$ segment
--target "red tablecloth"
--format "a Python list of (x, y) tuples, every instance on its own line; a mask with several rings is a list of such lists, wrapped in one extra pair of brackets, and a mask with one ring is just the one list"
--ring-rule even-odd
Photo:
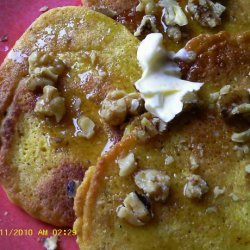
[[(31, 217), (14, 205), (9, 202), (3, 190), (0, 187), (0, 250), (25, 250), (29, 249), (34, 250), (44, 249), (41, 240), (40, 242), (41, 236), (38, 236), (39, 230), (48, 229), (50, 236), (55, 227), (45, 224)], [(80, 0), (0, 0), (0, 37), (6, 34), (8, 37), (8, 41), (4, 42), (0, 42), (0, 64), (16, 41), (33, 21), (42, 13), (38, 10), (43, 6), (47, 6), (50, 8), (69, 5), (80, 5)], [(62, 236), (59, 240), (59, 249), (64, 250), (73, 250), (78, 248), (75, 242), (75, 236)], [(33, 231), (31, 236), (8, 236), (5, 234), (11, 234), (11, 230), (12, 229), (31, 229), (29, 232)], [(20, 235), (22, 231), (12, 231)]]

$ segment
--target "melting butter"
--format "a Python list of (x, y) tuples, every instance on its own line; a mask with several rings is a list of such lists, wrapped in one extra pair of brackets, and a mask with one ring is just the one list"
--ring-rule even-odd
[(204, 83), (186, 81), (181, 79), (181, 71), (177, 64), (173, 61), (175, 54), (172, 52), (167, 52), (163, 46), (162, 41), (163, 41), (163, 37), (161, 33), (151, 33), (141, 43), (137, 52), (137, 58), (143, 71), (142, 77), (135, 84), (136, 88), (141, 94), (145, 102), (145, 107), (150, 113), (166, 122), (170, 121), (183, 110), (183, 106), (182, 98), (189, 92), (198, 91)]

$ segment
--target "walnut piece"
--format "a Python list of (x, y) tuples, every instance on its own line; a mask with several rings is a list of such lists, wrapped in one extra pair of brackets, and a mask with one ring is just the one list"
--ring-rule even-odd
[(197, 107), (201, 105), (202, 103), (197, 94), (198, 93), (192, 92), (188, 92), (187, 94), (183, 96), (182, 101), (184, 105), (183, 108), (184, 111), (187, 111), (195, 107)]
[(83, 138), (90, 139), (95, 133), (95, 124), (91, 119), (86, 116), (82, 115), (78, 120), (77, 123), (81, 131), (80, 130), (77, 134), (77, 136), (85, 137)]
[(166, 32), (169, 38), (175, 41), (180, 41), (182, 37), (180, 26), (188, 25), (188, 21), (186, 16), (179, 4), (176, 0), (162, 0), (160, 1), (159, 2), (159, 6), (163, 7), (162, 21), (163, 21), (166, 26)]
[(141, 121), (141, 129), (137, 130), (136, 136), (142, 141), (145, 141), (153, 137), (158, 134), (158, 131), (155, 125), (149, 120), (145, 117), (143, 117)]
[(159, 6), (163, 7), (163, 13), (164, 19), (163, 19), (166, 25), (173, 26), (177, 25), (179, 26), (183, 26), (188, 24), (188, 21), (186, 16), (179, 4), (176, 0), (162, 0), (160, 1), (159, 2)]
[(165, 165), (171, 165), (174, 161), (174, 159), (171, 155), (167, 155), (165, 159)]
[(218, 208), (214, 206), (213, 207), (209, 207), (204, 211), (208, 214), (214, 213), (218, 212)]
[(250, 113), (250, 103), (245, 103), (238, 105), (232, 109), (231, 114), (232, 115), (240, 115), (238, 114), (249, 115)]
[(169, 38), (176, 42), (180, 41), (182, 37), (182, 34), (180, 28), (177, 26), (169, 26), (166, 31), (167, 34)]
[(139, 0), (139, 4), (137, 5), (136, 10), (138, 12), (143, 12), (144, 10), (145, 14), (154, 14), (156, 10), (156, 4), (154, 0)]
[(152, 215), (148, 207), (148, 204), (145, 204), (141, 197), (140, 198), (136, 192), (130, 192), (126, 197), (123, 203), (123, 205), (118, 206), (116, 210), (117, 216), (122, 219), (123, 219), (133, 226), (142, 226), (146, 224), (152, 217)]
[(215, 199), (221, 195), (225, 193), (225, 187), (221, 188), (218, 186), (216, 186), (213, 191), (214, 193), (214, 197)]
[(125, 156), (125, 157), (120, 159), (117, 161), (120, 171), (119, 170), (119, 175), (123, 177), (123, 176), (127, 176), (131, 174), (135, 171), (136, 167), (136, 164), (134, 154), (132, 152)]
[(118, 90), (108, 93), (108, 94), (104, 100), (103, 100), (101, 109), (99, 114), (104, 120), (106, 122), (111, 125), (118, 125), (122, 124), (125, 120), (126, 119), (127, 109), (126, 102), (124, 98), (126, 94), (124, 91), (120, 91)]
[(193, 199), (197, 198), (200, 199), (204, 194), (208, 192), (208, 185), (206, 181), (202, 179), (199, 175), (192, 175), (187, 178), (188, 180), (188, 181), (184, 187), (184, 195), (189, 198)]
[(245, 174), (248, 176), (250, 176), (250, 164), (247, 164), (245, 167)]
[(35, 51), (30, 55), (28, 59), (29, 65), (29, 73), (30, 77), (28, 79), (26, 83), (27, 88), (28, 88), (33, 91), (34, 90), (39, 87), (43, 88), (44, 86), (48, 85), (55, 86), (59, 76), (63, 73), (65, 69), (65, 65), (62, 61), (58, 59), (54, 59), (52, 55), (48, 54), (43, 54), (40, 52)]
[(141, 36), (143, 33), (143, 35), (147, 35), (151, 33), (154, 33), (159, 32), (156, 25), (156, 17), (152, 15), (145, 15), (141, 21), (140, 25), (139, 25), (134, 33), (134, 36)]
[(235, 145), (233, 148), (233, 150), (236, 151), (237, 157), (240, 159), (242, 159), (244, 155), (247, 155), (250, 151), (249, 145), (246, 144), (241, 146)]
[(217, 107), (224, 117), (229, 118), (240, 116), (245, 119), (249, 119), (250, 117), (250, 97), (249, 93), (246, 89), (243, 89), (239, 90), (233, 90), (219, 95), (217, 103)]
[(193, 171), (197, 169), (198, 167), (199, 169), (199, 164), (196, 157), (194, 155), (190, 155), (189, 159), (190, 163), (190, 169)]
[(146, 117), (142, 117), (141, 121), (140, 122), (141, 127), (140, 125), (135, 131), (135, 134), (138, 139), (144, 142), (149, 139), (165, 131), (167, 126), (167, 124), (160, 119), (159, 118), (155, 118), (151, 119), (151, 120)]
[(145, 130), (150, 134), (148, 135), (154, 136), (158, 134), (158, 131), (155, 125), (155, 124), (145, 117), (143, 117), (141, 121), (141, 124)]
[(60, 97), (57, 88), (48, 85), (43, 88), (43, 95), (37, 100), (36, 105), (34, 111), (35, 112), (41, 115), (50, 117), (53, 116), (55, 117), (57, 122), (60, 122), (62, 118), (65, 113), (65, 99), (62, 97)]
[(126, 118), (129, 116), (133, 116), (138, 115), (143, 112), (144, 108), (144, 104), (143, 100), (140, 96), (139, 93), (134, 93), (126, 94), (126, 92), (118, 90), (116, 90), (108, 93), (105, 99), (103, 100), (101, 108), (99, 113), (103, 120), (109, 124), (115, 126), (120, 125), (125, 122)]
[(221, 16), (223, 12), (224, 12), (226, 8), (222, 5), (218, 3), (215, 3), (210, 0), (189, 0), (188, 3), (187, 8), (194, 18), (196, 20), (203, 26), (213, 28), (221, 24)]
[(126, 102), (128, 113), (128, 115), (133, 116), (137, 116), (141, 114), (145, 111), (144, 102), (144, 101), (141, 97), (140, 93), (136, 92), (135, 92), (127, 94), (125, 97), (124, 96)]
[(151, 169), (146, 169), (148, 170), (142, 170), (137, 173), (136, 174), (134, 178), (136, 185), (145, 192), (147, 196), (154, 199), (155, 201), (159, 201), (164, 202), (167, 198), (169, 194), (170, 182), (170, 177), (164, 173), (164, 172)]
[(226, 85), (222, 87), (218, 92), (210, 93), (209, 97), (209, 101), (211, 105), (212, 104), (216, 103), (219, 99), (220, 98), (224, 97), (223, 96), (228, 94), (229, 92), (230, 94), (231, 87), (230, 85)]
[(250, 129), (249, 129), (245, 131), (240, 133), (233, 133), (232, 137), (231, 135), (231, 140), (234, 142), (241, 143), (245, 143), (250, 141)]
[(239, 201), (239, 197), (234, 193), (230, 193), (229, 196), (229, 198), (230, 196), (232, 200), (236, 202), (237, 201)]

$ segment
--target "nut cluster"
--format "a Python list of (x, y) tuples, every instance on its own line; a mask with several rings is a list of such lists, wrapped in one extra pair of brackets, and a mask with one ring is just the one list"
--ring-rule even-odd
[(208, 185), (206, 181), (202, 179), (199, 175), (192, 175), (187, 178), (188, 180), (188, 181), (184, 187), (184, 195), (189, 198), (194, 199), (196, 198), (200, 199), (204, 194), (208, 192)]
[(147, 140), (165, 131), (166, 130), (167, 124), (160, 119), (158, 118), (148, 119), (147, 117), (143, 117), (140, 122), (139, 126), (136, 128), (135, 133), (138, 139), (145, 142)]
[(126, 197), (123, 202), (123, 205), (118, 206), (116, 211), (118, 217), (125, 220), (130, 224), (136, 226), (142, 226), (149, 221), (152, 217), (152, 215), (148, 206), (142, 198), (135, 192), (130, 192)]
[(48, 54), (43, 54), (36, 51), (30, 55), (28, 59), (29, 65), (29, 74), (30, 76), (26, 83), (27, 88), (28, 88), (33, 91), (38, 87), (42, 88), (47, 85), (54, 86), (58, 80), (58, 77), (63, 73), (65, 69), (65, 65), (62, 61), (58, 59), (54, 59), (52, 55)]
[(52, 86), (48, 85), (43, 88), (43, 94), (42, 96), (38, 98), (34, 111), (35, 112), (43, 116), (55, 117), (57, 122), (60, 122), (62, 118), (65, 113), (65, 99), (62, 97), (60, 97), (57, 88), (56, 88)]
[(223, 12), (224, 12), (226, 8), (222, 5), (219, 3), (214, 3), (210, 0), (189, 0), (188, 3), (187, 8), (194, 18), (196, 20), (203, 26), (213, 28), (221, 24), (221, 16)]
[(114, 126), (120, 125), (124, 123), (126, 119), (130, 116), (136, 116), (140, 114), (144, 111), (144, 102), (139, 93), (134, 93), (126, 94), (126, 92), (119, 90), (116, 90), (109, 92), (104, 100), (103, 100), (101, 108), (99, 113), (102, 119), (107, 123)]
[(170, 177), (165, 174), (164, 172), (152, 169), (148, 169), (146, 170), (142, 170), (137, 173), (136, 174), (134, 178), (135, 179), (135, 183), (138, 187), (144, 191), (148, 197), (152, 198), (156, 201), (160, 201), (164, 202), (167, 198), (169, 194), (170, 182)]

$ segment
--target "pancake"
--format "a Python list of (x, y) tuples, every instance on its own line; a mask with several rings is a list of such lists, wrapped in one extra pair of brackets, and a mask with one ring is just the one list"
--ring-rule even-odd
[[(231, 35), (224, 32), (216, 35), (201, 35), (193, 39), (186, 45), (185, 49), (198, 53), (195, 61), (191, 63), (179, 62), (186, 80), (205, 82), (199, 94), (199, 98), (204, 102), (200, 107), (182, 113), (168, 124), (167, 131), (144, 142), (138, 139), (135, 132), (126, 136), (107, 153), (101, 157), (95, 167), (91, 167), (86, 178), (78, 190), (75, 200), (75, 209), (77, 217), (74, 228), (77, 232), (77, 239), (80, 249), (219, 249), (250, 249), (250, 223), (249, 218), (250, 204), (249, 179), (246, 175), (245, 167), (250, 161), (249, 151), (238, 149), (243, 147), (249, 148), (248, 139), (243, 143), (232, 142), (232, 133), (241, 132), (249, 128), (249, 123), (244, 117), (238, 116), (234, 119), (225, 115), (222, 104), (231, 104), (249, 88), (250, 52), (250, 33)], [(132, 153), (136, 161), (132, 164), (136, 169), (133, 174), (121, 176), (118, 165), (120, 160)], [(210, 95), (221, 90), (221, 94), (216, 105), (211, 105)], [(152, 182), (146, 180), (147, 173)], [(154, 171), (159, 171), (154, 179)], [(153, 183), (166, 183), (162, 186)], [(127, 163), (133, 166), (127, 157)], [(247, 94), (249, 102), (249, 92)]]
[[(218, 2), (225, 6), (226, 8), (221, 17), (221, 24), (214, 28), (204, 27), (200, 25), (200, 23), (194, 20), (190, 12), (186, 11), (186, 7), (188, 3), (188, 0), (180, 0), (176, 2), (178, 2), (182, 8), (186, 15), (188, 19), (188, 25), (181, 27), (182, 34), (182, 40), (177, 42), (177, 43), (167, 37), (166, 32), (168, 27), (162, 25), (162, 8), (157, 8), (154, 14), (157, 20), (157, 26), (158, 30), (164, 34), (165, 44), (167, 48), (171, 50), (175, 50), (185, 46), (186, 43), (192, 38), (204, 33), (205, 34), (213, 34), (217, 33), (222, 30), (234, 33), (243, 32), (249, 30), (250, 20), (249, 10), (250, 6), (250, 2), (247, 0), (240, 0), (236, 1), (232, 0), (218, 1), (212, 1), (214, 2)], [(124, 2), (119, 2), (111, 0), (107, 0), (103, 1), (99, 0), (82, 0), (82, 4), (89, 7), (107, 14), (109, 13), (105, 8), (117, 13), (116, 15), (111, 15), (114, 19), (126, 26), (133, 34), (140, 24), (145, 12), (138, 12), (135, 7), (139, 4), (139, 0), (128, 1)], [(146, 3), (151, 1), (141, 1)], [(157, 3), (160, 1), (152, 1), (153, 2)], [(144, 36), (141, 36), (140, 39), (144, 38)]]
[[(103, 123), (98, 113), (104, 98), (110, 90), (119, 89), (129, 93), (134, 91), (133, 83), (140, 77), (141, 71), (137, 63), (136, 56), (138, 41), (124, 26), (101, 14), (84, 8), (74, 7), (67, 7), (54, 9), (45, 13), (36, 20), (18, 41), (5, 60), (0, 69), (0, 91), (1, 95), (0, 108), (0, 114), (3, 119), (1, 128), (0, 181), (12, 202), (21, 207), (32, 216), (48, 223), (58, 226), (72, 226), (75, 217), (73, 209), (73, 197), (75, 189), (84, 176), (85, 172), (90, 165), (94, 164), (108, 142), (109, 147), (120, 139), (120, 132)], [(86, 127), (88, 134), (84, 134), (79, 123)]]

